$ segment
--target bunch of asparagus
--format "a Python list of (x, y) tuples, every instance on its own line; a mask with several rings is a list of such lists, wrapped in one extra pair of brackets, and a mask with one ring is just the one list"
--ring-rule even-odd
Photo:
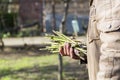
[(53, 31), (53, 33), (56, 35), (47, 36), (52, 40), (51, 45), (52, 46), (47, 46), (46, 49), (53, 53), (59, 53), (59, 47), (64, 45), (65, 42), (70, 43), (71, 43), (71, 46), (75, 48), (74, 49), (78, 50), (80, 52), (75, 54), (78, 55), (82, 60), (83, 58), (83, 56), (86, 55), (86, 45), (79, 41), (76, 41), (72, 39), (57, 31)]

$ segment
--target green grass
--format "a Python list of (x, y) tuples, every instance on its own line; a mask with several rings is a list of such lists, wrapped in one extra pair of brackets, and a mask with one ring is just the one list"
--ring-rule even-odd
[(33, 67), (34, 65), (43, 66), (41, 67), (46, 66), (53, 65), (57, 65), (58, 60), (57, 59), (57, 55), (47, 55), (49, 56), (45, 56), (33, 57), (26, 57), (28, 56), (14, 60), (14, 59), (9, 60), (11, 59), (0, 59), (0, 70), (3, 69), (10, 69), (11, 68), (15, 70), (20, 70), (18, 69), (24, 68)]
[[(0, 80), (57, 80), (58, 76), (58, 55), (56, 54), (50, 54), (52, 55), (36, 56), (25, 56), (17, 58), (13, 58), (8, 56), (8, 58), (4, 57), (6, 58), (1, 58), (0, 61)], [(72, 61), (70, 58), (65, 57), (63, 58), (64, 62), (64, 73), (63, 71), (64, 80), (79, 80), (79, 76), (78, 78), (79, 74), (80, 76), (79, 71), (80, 73), (79, 68), (79, 64), (75, 64), (79, 62)], [(70, 67), (70, 65), (74, 66), (75, 67)], [(70, 63), (75, 63), (74, 65)]]
[[(36, 75), (40, 74), (40, 67), (42, 71), (43, 66), (44, 67), (53, 65), (51, 66), (57, 66), (58, 62), (57, 55), (48, 55), (46, 56), (30, 57), (26, 56), (21, 58), (15, 59), (0, 59), (0, 78), (1, 78), (0, 80), (27, 80), (27, 79), (31, 80), (35, 80), (35, 78), (39, 77)], [(37, 73), (39, 74), (36, 74)]]

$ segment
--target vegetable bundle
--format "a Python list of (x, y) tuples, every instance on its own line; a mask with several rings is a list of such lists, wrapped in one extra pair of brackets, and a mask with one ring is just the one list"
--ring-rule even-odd
[(47, 37), (50, 38), (52, 40), (51, 45), (52, 46), (47, 46), (46, 49), (53, 53), (59, 53), (59, 47), (64, 45), (64, 43), (71, 43), (71, 46), (75, 48), (74, 49), (78, 50), (80, 52), (75, 54), (80, 57), (82, 59), (84, 59), (83, 56), (86, 55), (86, 45), (79, 41), (76, 41), (72, 39), (57, 31), (53, 31), (53, 33), (56, 35), (51, 35)]

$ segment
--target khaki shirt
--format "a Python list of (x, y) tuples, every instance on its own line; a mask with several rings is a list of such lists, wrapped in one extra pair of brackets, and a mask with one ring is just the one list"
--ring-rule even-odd
[(87, 41), (87, 48), (88, 52), (87, 54), (88, 60), (89, 78), (91, 80), (120, 80), (120, 0), (91, 0), (90, 3), (90, 17), (88, 30)]

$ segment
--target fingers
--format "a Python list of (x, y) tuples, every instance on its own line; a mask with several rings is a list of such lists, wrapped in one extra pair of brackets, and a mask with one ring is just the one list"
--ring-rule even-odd
[(60, 54), (63, 56), (70, 56), (70, 50), (71, 44), (69, 43), (65, 43), (63, 47), (62, 45), (59, 50)]
[(75, 54), (75, 49), (74, 48), (70, 48), (70, 57), (73, 59), (80, 59), (80, 57)]
[(70, 56), (70, 52), (71, 44), (69, 43), (65, 43), (64, 48), (64, 53), (66, 56)]
[(70, 51), (71, 45), (72, 44), (68, 43), (66, 45), (66, 51), (68, 56), (70, 56)]
[(63, 47), (62, 45), (59, 50), (60, 54), (63, 56), (69, 56), (73, 59), (81, 59), (75, 54), (75, 50), (72, 46), (71, 48), (71, 44), (69, 43), (65, 43)]
[(68, 52), (67, 54), (67, 50), (66, 43), (65, 44), (63, 47), (64, 54), (67, 56)]

